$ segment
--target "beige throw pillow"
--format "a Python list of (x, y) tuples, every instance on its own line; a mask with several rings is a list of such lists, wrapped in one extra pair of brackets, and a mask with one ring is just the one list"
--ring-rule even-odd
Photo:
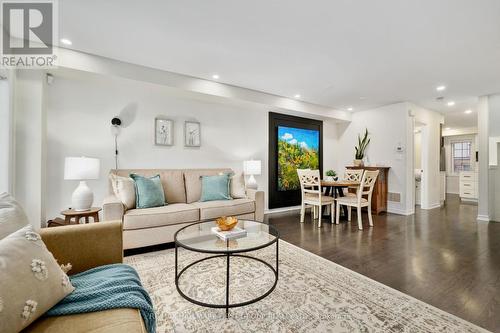
[(233, 199), (246, 198), (246, 190), (245, 186), (244, 177), (242, 173), (234, 173), (230, 179), (230, 194)]
[(0, 240), (12, 233), (20, 229), (28, 224), (28, 219), (22, 207), (18, 204), (14, 198), (5, 192), (0, 194)]
[(134, 180), (129, 177), (124, 177), (118, 176), (114, 174), (110, 174), (109, 176), (112, 186), (114, 194), (118, 197), (123, 204), (127, 210), (136, 208), (136, 197)]
[(71, 293), (74, 289), (67, 275), (63, 272), (53, 256), (48, 250), (38, 234), (33, 231), (32, 226), (29, 225), (0, 240), (0, 332), (7, 333), (20, 331), (55, 305), (67, 295)]

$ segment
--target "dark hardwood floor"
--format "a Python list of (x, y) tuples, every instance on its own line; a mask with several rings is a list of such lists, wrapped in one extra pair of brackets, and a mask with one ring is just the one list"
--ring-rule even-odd
[(355, 213), (350, 224), (344, 222), (338, 225), (331, 225), (327, 219), (323, 219), (323, 226), (320, 230), (308, 215), (304, 224), (299, 223), (299, 211), (267, 215), (265, 220), (279, 228), (282, 239), (400, 291), (494, 332), (500, 332), (500, 223), (476, 222), (477, 205), (460, 203), (458, 196), (449, 195), (445, 207), (429, 210), (417, 210), (415, 216), (403, 216), (390, 214), (374, 216), (374, 228), (369, 228), (366, 215), (363, 216), (364, 231), (358, 231)]

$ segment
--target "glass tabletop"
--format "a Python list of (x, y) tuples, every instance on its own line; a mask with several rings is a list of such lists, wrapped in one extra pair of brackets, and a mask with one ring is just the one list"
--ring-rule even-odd
[(277, 241), (279, 237), (279, 233), (276, 228), (270, 225), (260, 222), (248, 220), (239, 220), (236, 227), (246, 230), (246, 234), (244, 237), (228, 240), (223, 240), (213, 233), (212, 228), (217, 227), (215, 220), (211, 220), (192, 224), (184, 227), (175, 234), (175, 243), (184, 248), (198, 252), (209, 253), (231, 253), (246, 252), (259, 249), (267, 246)]

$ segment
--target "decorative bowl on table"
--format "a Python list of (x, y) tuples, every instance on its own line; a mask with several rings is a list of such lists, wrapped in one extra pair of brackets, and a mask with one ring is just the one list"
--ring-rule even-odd
[(216, 219), (216, 222), (218, 226), (221, 231), (227, 231), (231, 230), (236, 226), (238, 222), (237, 218), (233, 217), (227, 217), (223, 216)]

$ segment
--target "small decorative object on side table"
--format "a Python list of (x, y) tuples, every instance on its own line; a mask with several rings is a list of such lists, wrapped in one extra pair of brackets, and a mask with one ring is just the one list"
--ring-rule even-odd
[(85, 223), (89, 223), (89, 217), (92, 217), (94, 222), (99, 222), (99, 211), (101, 211), (101, 207), (91, 207), (89, 210), (85, 211), (76, 211), (72, 209), (65, 210), (60, 213), (65, 216), (65, 224), (69, 225), (69, 224), (73, 223), (71, 221), (74, 217), (74, 223), (78, 224), (81, 218), (85, 218)]
[(80, 181), (79, 185), (72, 194), (72, 208), (76, 211), (87, 211), (91, 208), (94, 198), (92, 190), (87, 186), (86, 180), (94, 180), (99, 178), (100, 164), (100, 160), (96, 158), (80, 157), (65, 157), (64, 174), (64, 180), (78, 180)]

